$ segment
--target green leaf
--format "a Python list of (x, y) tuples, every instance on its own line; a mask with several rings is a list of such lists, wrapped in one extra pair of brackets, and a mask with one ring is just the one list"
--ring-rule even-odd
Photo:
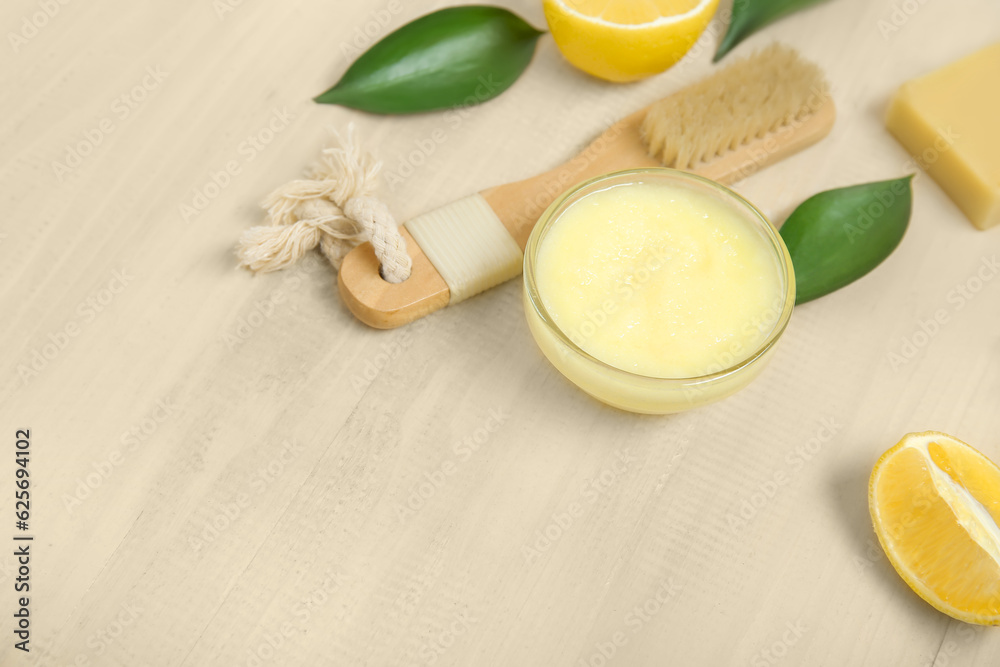
[(720, 44), (712, 62), (717, 62), (744, 39), (763, 27), (787, 15), (815, 4), (824, 0), (734, 0), (730, 22), (727, 31)]
[(381, 114), (407, 114), (477, 104), (498, 96), (516, 81), (532, 59), (538, 38), (542, 33), (514, 14), (502, 8), (486, 6), (461, 6), (440, 10), (420, 18), (398, 29), (379, 41), (353, 63), (337, 84), (316, 98), (316, 102), (334, 104)]
[(842, 288), (870, 272), (892, 253), (904, 236), (911, 216), (911, 175), (903, 178), (853, 186), (822, 192), (806, 200), (791, 215), (780, 230), (793, 262), (797, 289), (796, 304), (802, 304)]

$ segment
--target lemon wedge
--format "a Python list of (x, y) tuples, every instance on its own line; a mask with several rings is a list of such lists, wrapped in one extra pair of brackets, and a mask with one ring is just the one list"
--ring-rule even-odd
[(559, 49), (570, 63), (587, 73), (611, 81), (622, 82), (636, 80), (665, 71), (684, 56), (705, 29), (717, 8), (718, 0), (543, 0), (543, 7), (550, 30)]
[(954, 618), (970, 623), (986, 625), (1000, 625), (1000, 468), (974, 448), (943, 432), (910, 433), (880, 458), (872, 472), (869, 489), (869, 505), (876, 534), (892, 565), (911, 588), (932, 606)]

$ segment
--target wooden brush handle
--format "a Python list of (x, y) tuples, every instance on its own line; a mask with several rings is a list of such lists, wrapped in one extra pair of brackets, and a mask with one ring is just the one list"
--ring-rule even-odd
[(450, 300), (449, 287), (405, 227), (400, 227), (400, 231), (412, 260), (411, 276), (403, 283), (393, 284), (382, 279), (379, 272), (379, 262), (370, 243), (361, 244), (346, 255), (338, 272), (338, 287), (342, 299), (349, 309), (359, 320), (375, 328), (388, 329), (401, 326), (447, 306)]
[[(480, 194), (523, 252), (536, 221), (555, 198), (576, 184), (606, 173), (627, 169), (662, 166), (658, 160), (649, 156), (639, 132), (647, 110), (643, 109), (623, 119), (609, 128), (577, 156), (563, 165), (529, 179), (488, 189)], [(386, 329), (404, 325), (448, 305), (451, 300), (449, 286), (405, 227), (400, 230), (413, 261), (412, 276), (402, 283), (394, 284), (384, 281), (379, 274), (378, 261), (369, 243), (361, 244), (346, 256), (338, 274), (339, 291), (346, 305), (361, 321), (375, 328)], [(832, 99), (828, 99), (822, 106), (804, 120), (749, 143), (693, 170), (697, 174), (725, 184), (738, 181), (817, 142), (830, 131), (836, 115)]]

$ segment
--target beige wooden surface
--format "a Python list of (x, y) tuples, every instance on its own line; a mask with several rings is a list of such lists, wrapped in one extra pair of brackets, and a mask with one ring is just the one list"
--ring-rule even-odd
[[(912, 225), (898, 252), (862, 282), (796, 310), (774, 362), (750, 388), (720, 404), (674, 417), (641, 417), (605, 408), (572, 387), (540, 357), (525, 326), (517, 280), (399, 331), (378, 332), (356, 323), (336, 297), (333, 271), (318, 262), (259, 278), (234, 268), (234, 239), (263, 218), (257, 204), (272, 188), (299, 175), (326, 140), (326, 127), (353, 123), (399, 178), (382, 192), (401, 220), (480, 189), (537, 173), (564, 160), (613, 120), (705, 74), (721, 28), (717, 21), (689, 57), (667, 74), (631, 86), (607, 85), (571, 70), (545, 36), (526, 75), (501, 98), (463, 114), (381, 118), (310, 102), (345, 71), (358, 27), (382, 35), (443, 2), (207, 0), (151, 3), (15, 0), (0, 8), (6, 43), (0, 69), (5, 112), (0, 117), (2, 436), (0, 552), (0, 665), (203, 665), (932, 665), (994, 665), (1000, 662), (1000, 634), (951, 621), (912, 595), (879, 551), (867, 517), (867, 477), (877, 456), (909, 430), (951, 431), (1000, 461), (1000, 278), (975, 284), (976, 271), (1000, 252), (1000, 231), (976, 232), (928, 176), (917, 177)], [(900, 82), (1000, 39), (1000, 6), (993, 0), (835, 0), (774, 25), (736, 49), (740, 54), (778, 37), (827, 69), (839, 109), (838, 124), (824, 143), (735, 187), (779, 222), (805, 197), (831, 187), (899, 176), (913, 167), (880, 122), (888, 97)], [(18, 427), (32, 431), (32, 652), (13, 650), (13, 445)], [(504, 3), (537, 25), (543, 22), (539, 0)], [(922, 334), (938, 310), (948, 322)], [(967, 299), (954, 290), (981, 287)]]

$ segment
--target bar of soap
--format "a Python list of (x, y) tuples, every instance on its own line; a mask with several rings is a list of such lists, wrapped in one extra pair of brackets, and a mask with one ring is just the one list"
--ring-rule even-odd
[(886, 119), (887, 128), (946, 192), (977, 228), (986, 229), (1000, 224), (1000, 42), (931, 73), (903, 84), (891, 102)]

